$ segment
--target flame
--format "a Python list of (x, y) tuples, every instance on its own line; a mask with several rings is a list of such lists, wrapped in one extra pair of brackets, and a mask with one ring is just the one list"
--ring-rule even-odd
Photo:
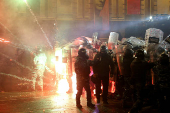
[(62, 49), (61, 48), (57, 48), (55, 52), (55, 56), (58, 56), (58, 61), (55, 61), (55, 70), (58, 76), (56, 76), (60, 79), (58, 83), (58, 89), (57, 93), (65, 93), (69, 90), (69, 86), (68, 82), (66, 78), (67, 72), (67, 64), (66, 63), (62, 63)]
[(58, 61), (55, 61), (55, 68), (56, 72), (60, 75), (63, 75), (63, 79), (66, 79), (66, 64), (64, 63), (62, 63), (62, 49), (58, 48), (57, 50), (56, 48), (55, 56), (59, 57), (58, 58)]
[(112, 93), (116, 92), (115, 91), (115, 83), (116, 82), (112, 81), (111, 92)]
[(93, 93), (96, 94), (96, 89), (95, 90), (94, 88)]
[(76, 94), (77, 92), (77, 85), (76, 78), (76, 74), (77, 73), (73, 72), (73, 75), (71, 79), (72, 79), (72, 84), (73, 90), (73, 94)]
[(58, 84), (58, 89), (57, 93), (61, 93), (59, 94), (63, 93), (66, 93), (69, 89), (69, 85), (67, 81), (67, 79), (61, 79)]

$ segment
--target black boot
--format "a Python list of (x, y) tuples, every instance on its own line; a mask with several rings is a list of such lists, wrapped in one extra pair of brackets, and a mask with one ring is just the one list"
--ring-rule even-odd
[(77, 108), (80, 108), (78, 109), (82, 108), (82, 105), (81, 104), (76, 104)]
[(82, 108), (82, 105), (80, 103), (80, 96), (77, 96), (76, 94), (76, 104), (77, 108)]
[(103, 101), (103, 104), (109, 104), (108, 101)]
[(91, 103), (87, 103), (87, 106), (91, 108), (94, 108), (96, 106), (90, 102)]
[(100, 104), (100, 99), (97, 99), (97, 104)]
[(80, 101), (76, 100), (76, 107), (78, 108), (82, 108), (82, 104), (81, 106)]
[(103, 98), (103, 104), (109, 104), (107, 100), (107, 98)]

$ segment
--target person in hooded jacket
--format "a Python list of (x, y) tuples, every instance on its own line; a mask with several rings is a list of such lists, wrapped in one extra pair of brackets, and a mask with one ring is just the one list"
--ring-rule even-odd
[(101, 86), (101, 82), (102, 80), (103, 88), (103, 93), (102, 98), (103, 96), (103, 102), (104, 104), (108, 104), (107, 98), (108, 94), (109, 78), (109, 73), (111, 78), (112, 76), (113, 78), (113, 66), (114, 64), (112, 59), (110, 55), (107, 53), (108, 51), (107, 47), (104, 45), (103, 44), (100, 48), (100, 52), (95, 55), (94, 60), (93, 71), (96, 78), (96, 93), (97, 101), (98, 105), (100, 102)]
[(88, 60), (89, 58), (89, 56), (88, 56), (85, 48), (81, 48), (80, 50), (79, 48), (78, 54), (77, 58), (76, 56), (75, 69), (76, 74), (77, 86), (76, 102), (76, 105), (78, 108), (82, 108), (82, 105), (80, 103), (80, 96), (82, 95), (82, 91), (84, 87), (85, 88), (87, 95), (87, 106), (89, 107), (93, 107), (96, 105), (92, 104), (91, 99), (91, 93), (89, 80), (90, 78), (89, 79), (90, 69), (90, 61)]

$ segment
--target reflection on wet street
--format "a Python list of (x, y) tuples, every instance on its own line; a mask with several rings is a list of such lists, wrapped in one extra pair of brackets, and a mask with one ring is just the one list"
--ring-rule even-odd
[[(91, 96), (93, 97), (93, 103), (95, 103), (96, 105), (94, 109), (87, 107), (86, 102), (86, 96), (84, 93), (81, 98), (81, 103), (83, 107), (82, 109), (79, 109), (76, 107), (75, 94), (69, 93), (71, 94), (58, 94), (55, 92), (11, 92), (9, 93), (5, 92), (1, 92), (0, 95), (0, 112), (5, 113), (9, 112), (12, 113), (24, 113), (29, 112), (40, 113), (44, 112), (45, 113), (87, 113), (127, 113), (129, 109), (122, 109), (121, 104), (121, 100), (111, 99), (109, 99), (109, 105), (104, 105), (101, 101), (101, 104), (99, 105), (96, 104), (96, 99), (95, 96)], [(155, 112), (152, 108), (152, 112), (157, 113), (155, 109)]]

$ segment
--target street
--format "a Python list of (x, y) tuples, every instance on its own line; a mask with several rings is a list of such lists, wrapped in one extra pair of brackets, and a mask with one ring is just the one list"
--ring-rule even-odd
[[(58, 94), (54, 91), (48, 91), (40, 92), (34, 91), (36, 92), (1, 92), (0, 95), (0, 113), (45, 113), (126, 113), (129, 111), (129, 107), (128, 109), (123, 109), (121, 106), (121, 100), (111, 99), (108, 100), (109, 104), (110, 105), (103, 105), (102, 101), (98, 106), (96, 103), (96, 99), (93, 95), (92, 97), (93, 99), (93, 103), (95, 103), (96, 105), (94, 109), (90, 108), (86, 106), (86, 97), (85, 92), (82, 96), (81, 99), (81, 103), (83, 107), (82, 109), (79, 109), (76, 107), (75, 94), (70, 93), (68, 94)], [(156, 109), (152, 109), (148, 107), (144, 107), (142, 111), (140, 112), (145, 113), (157, 113), (157, 111)]]

